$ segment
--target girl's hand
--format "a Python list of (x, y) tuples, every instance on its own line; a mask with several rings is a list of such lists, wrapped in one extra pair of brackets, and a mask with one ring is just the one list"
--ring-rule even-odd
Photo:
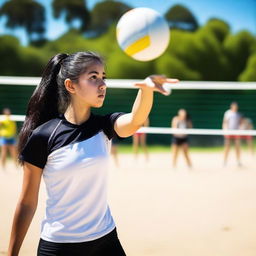
[(166, 78), (166, 76), (162, 75), (151, 75), (141, 82), (136, 83), (135, 86), (144, 89), (150, 89), (154, 91), (160, 92), (161, 94), (166, 95), (166, 96), (170, 94), (170, 90), (169, 90), (163, 86), (164, 84), (169, 83), (177, 83), (180, 81), (177, 79)]

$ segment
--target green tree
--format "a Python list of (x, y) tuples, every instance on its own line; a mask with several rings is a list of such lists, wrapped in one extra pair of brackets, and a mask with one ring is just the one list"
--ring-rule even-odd
[[(165, 62), (167, 66), (166, 70), (175, 71), (182, 79), (191, 80), (218, 80), (216, 81), (226, 80), (226, 74), (225, 70), (227, 69), (228, 63), (227, 59), (223, 51), (222, 43), (217, 39), (215, 34), (206, 26), (199, 29), (195, 32), (192, 32), (177, 30), (172, 31), (172, 39), (167, 50), (167, 52), (173, 57), (171, 61), (166, 60), (158, 60), (163, 63)], [(183, 69), (179, 71), (180, 67)], [(173, 63), (171, 65), (167, 63)], [(164, 66), (163, 64), (160, 65)]]
[(45, 10), (43, 6), (33, 0), (9, 0), (3, 4), (3, 5), (0, 9), (0, 16), (6, 16), (6, 27), (11, 28), (9, 29), (14, 29), (19, 27), (24, 28), (28, 36), (30, 42), (34, 40), (41, 39), (43, 38), (45, 30)]
[(149, 75), (154, 73), (154, 63), (153, 61), (143, 62), (135, 60), (128, 56), (120, 49), (116, 49), (115, 51), (111, 52), (112, 53), (107, 56), (107, 75), (109, 78), (128, 79), (143, 79)]
[(7, 35), (2, 35), (4, 36), (0, 36), (0, 50), (1, 60), (0, 65), (1, 75), (6, 75), (35, 76), (40, 76), (42, 73), (43, 67), (47, 61), (43, 52), (34, 47), (28, 46), (30, 47), (24, 47), (20, 45), (18, 39), (15, 37)]
[[(229, 66), (229, 62), (225, 54), (224, 55), (223, 44), (219, 40), (216, 34), (209, 27), (205, 26), (200, 29), (194, 34), (194, 38), (193, 42), (190, 46), (195, 58), (193, 60), (192, 58), (188, 59), (188, 66), (192, 67), (201, 73), (202, 80), (223, 81), (229, 80), (226, 73)], [(190, 55), (188, 53), (188, 58)]]
[(230, 28), (228, 24), (224, 21), (216, 18), (213, 18), (207, 21), (206, 27), (210, 29), (213, 34), (214, 32), (215, 37), (222, 43), (230, 32)]
[(90, 14), (86, 6), (86, 1), (84, 0), (53, 0), (52, 5), (53, 10), (53, 14), (55, 18), (59, 18), (62, 16), (60, 15), (65, 15), (65, 20), (67, 24), (71, 27), (73, 26), (73, 21), (78, 20), (80, 23), (80, 30), (85, 32), (88, 28), (90, 23)]
[(190, 62), (197, 60), (197, 55), (195, 51), (191, 46), (194, 41), (194, 33), (178, 30), (173, 30), (171, 34), (171, 40), (167, 49), (165, 53), (160, 57), (155, 60), (156, 73), (162, 73), (170, 77), (176, 77), (182, 80), (201, 80), (201, 74), (196, 69), (193, 64), (189, 66)]
[(165, 54), (156, 61), (156, 73), (161, 74), (165, 74), (166, 76), (171, 77), (177, 78), (181, 80), (201, 80), (201, 75), (199, 72), (188, 67), (184, 61), (171, 55), (167, 54)]
[(176, 4), (178, 5), (176, 5), (172, 7), (166, 12), (165, 17), (167, 20), (171, 28), (175, 28), (184, 30), (195, 31), (199, 26), (197, 21), (195, 17), (189, 9), (182, 5)]
[(19, 42), (17, 38), (9, 35), (2, 35), (4, 36), (0, 36), (0, 50), (1, 60), (0, 65), (1, 75), (14, 75), (17, 70), (19, 70), (21, 63), (19, 57), (19, 53), (20, 47)]
[(92, 20), (91, 23), (91, 29), (96, 32), (97, 35), (101, 34), (108, 30), (111, 25), (119, 20), (122, 15), (129, 10), (132, 9), (129, 5), (123, 3), (118, 1), (107, 0), (107, 1), (97, 3), (94, 7), (91, 13)]
[(255, 46), (256, 39), (247, 31), (240, 31), (240, 32), (234, 35), (230, 35), (225, 39), (223, 47), (226, 55), (230, 63), (228, 73), (228, 79), (232, 81), (236, 81), (241, 73), (243, 72), (246, 66), (248, 58), (249, 58), (253, 51), (253, 47)]
[(254, 54), (248, 59), (246, 67), (244, 71), (240, 74), (239, 79), (241, 81), (256, 81), (256, 53)]
[(107, 31), (109, 32), (104, 34), (99, 37), (91, 38), (84, 37), (78, 30), (74, 29), (70, 30), (63, 35), (57, 39), (47, 43), (42, 49), (49, 58), (57, 52), (66, 52), (70, 53), (74, 52), (79, 51), (89, 50), (97, 52), (105, 58), (109, 55), (111, 55), (113, 51), (119, 48), (116, 41), (115, 34), (115, 26), (113, 26)]

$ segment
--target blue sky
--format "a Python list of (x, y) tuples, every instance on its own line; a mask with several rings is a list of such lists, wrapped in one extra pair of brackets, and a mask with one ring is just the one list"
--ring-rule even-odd
[[(256, 0), (181, 0), (177, 1), (165, 0), (118, 0), (127, 3), (133, 7), (147, 7), (152, 8), (163, 14), (172, 6), (176, 4), (181, 4), (189, 8), (196, 17), (200, 25), (204, 25), (209, 18), (216, 17), (222, 19), (229, 23), (232, 33), (235, 33), (243, 29), (245, 29), (256, 35)], [(67, 31), (67, 27), (63, 19), (63, 18), (57, 20), (53, 19), (51, 12), (51, 4), (52, 0), (36, 0), (46, 7), (47, 19), (47, 29), (46, 36), (50, 39), (55, 39)], [(19, 37), (24, 45), (27, 41), (24, 31), (20, 29), (14, 31), (5, 29), (4, 26), (5, 21), (2, 17), (0, 20), (0, 34), (13, 34)], [(87, 8), (92, 9), (96, 2), (101, 2), (98, 0), (87, 0)], [(0, 0), (0, 5), (7, 1), (5, 0)]]

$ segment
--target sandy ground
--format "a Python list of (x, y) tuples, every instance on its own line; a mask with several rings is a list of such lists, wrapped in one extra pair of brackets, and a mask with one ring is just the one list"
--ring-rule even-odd
[[(136, 161), (131, 154), (120, 155), (120, 167), (116, 168), (112, 159), (109, 178), (109, 203), (118, 228), (119, 236), (128, 256), (134, 256), (256, 256), (256, 223), (255, 219), (256, 213), (256, 158), (244, 153), (243, 158), (243, 167), (237, 167), (235, 162), (231, 160), (226, 168), (222, 167), (222, 157), (220, 153), (191, 153), (194, 166), (192, 170), (187, 169), (182, 160), (178, 162), (179, 166), (175, 170), (171, 168), (170, 155), (166, 153), (150, 154), (150, 161), (146, 163), (141, 154)], [(6, 172), (0, 171), (0, 255), (5, 255), (7, 248), (13, 214), (22, 182), (22, 169), (15, 169), (9, 162)], [(37, 212), (27, 235), (20, 253), (21, 256), (35, 256), (40, 230), (40, 221), (43, 217), (45, 193), (43, 185), (40, 194), (40, 201)]]

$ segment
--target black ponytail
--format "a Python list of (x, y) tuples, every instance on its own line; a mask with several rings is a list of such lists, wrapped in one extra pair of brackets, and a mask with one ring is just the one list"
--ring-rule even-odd
[(70, 102), (70, 96), (65, 88), (64, 83), (65, 79), (70, 78), (73, 82), (77, 82), (79, 77), (88, 67), (90, 65), (96, 61), (103, 64), (102, 58), (98, 55), (92, 52), (78, 52), (70, 55), (61, 53), (54, 56), (49, 61), (43, 72), (41, 81), (35, 90), (29, 101), (25, 121), (21, 130), (19, 137), (18, 152), (21, 153), (27, 141), (29, 136), (34, 129), (40, 125), (50, 120), (59, 116), (59, 113), (64, 113)]

